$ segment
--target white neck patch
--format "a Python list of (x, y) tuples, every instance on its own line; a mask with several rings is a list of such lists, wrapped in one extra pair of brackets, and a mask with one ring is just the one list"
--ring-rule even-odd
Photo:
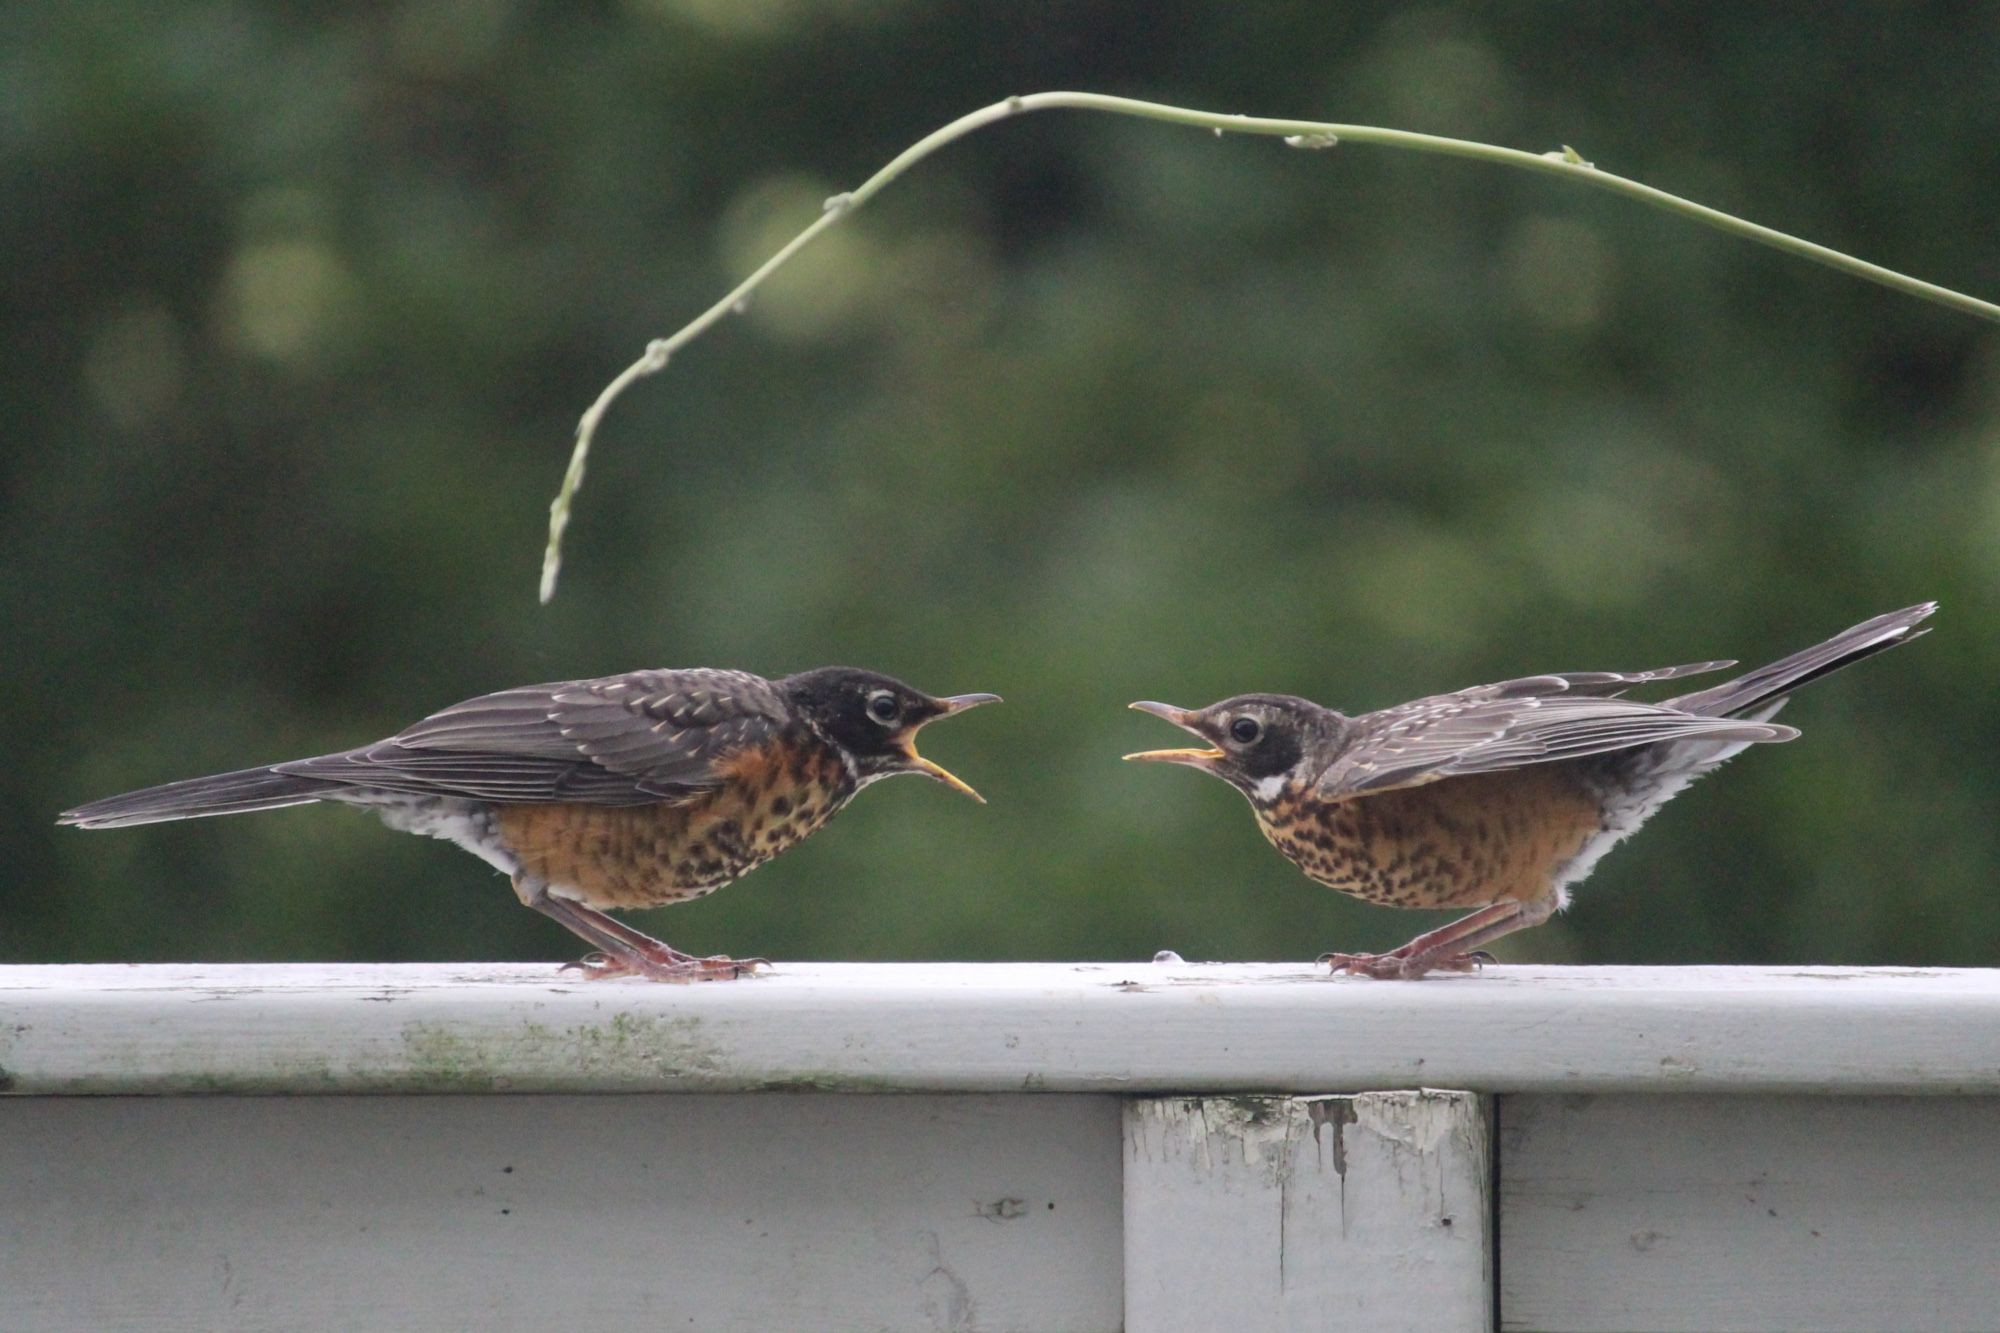
[(1274, 801), (1283, 789), (1287, 780), (1287, 774), (1280, 773), (1262, 778), (1253, 785), (1253, 790), (1260, 801), (1267, 802)]

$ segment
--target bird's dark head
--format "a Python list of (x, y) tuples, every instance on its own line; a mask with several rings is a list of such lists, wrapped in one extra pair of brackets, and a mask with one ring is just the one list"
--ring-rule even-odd
[(790, 676), (779, 683), (790, 701), (821, 735), (848, 757), (861, 784), (903, 773), (922, 774), (983, 803), (977, 791), (946, 770), (915, 752), (915, 734), (931, 721), (1000, 699), (997, 695), (980, 693), (936, 698), (886, 675), (848, 667), (827, 667)]
[(1233, 697), (1196, 711), (1150, 701), (1135, 702), (1129, 707), (1163, 718), (1207, 743), (1203, 747), (1148, 751), (1126, 755), (1127, 760), (1181, 764), (1207, 772), (1230, 783), (1256, 803), (1274, 800), (1311, 750), (1315, 739), (1329, 722), (1337, 726), (1338, 716), (1304, 699), (1280, 695), (1254, 694)]

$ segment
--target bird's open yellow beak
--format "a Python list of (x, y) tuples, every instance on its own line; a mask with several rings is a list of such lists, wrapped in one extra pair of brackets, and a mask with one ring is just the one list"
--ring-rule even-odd
[[(982, 804), (986, 801), (976, 790), (940, 765), (919, 755), (915, 749), (914, 736), (918, 726), (902, 744), (910, 771), (922, 774)], [(922, 725), (984, 704), (1002, 701), (999, 695), (987, 693), (975, 693), (936, 699), (942, 710), (934, 717), (926, 720)]]
[[(1222, 750), (1211, 746), (1200, 748), (1191, 748), (1156, 750), (1133, 753), (1123, 756), (1128, 761), (1161, 762), (1206, 767), (1223, 758)], [(1155, 715), (1195, 735), (1200, 734), (1195, 722), (1198, 715), (1195, 711), (1153, 701), (1138, 701), (1129, 705), (1131, 709)]]

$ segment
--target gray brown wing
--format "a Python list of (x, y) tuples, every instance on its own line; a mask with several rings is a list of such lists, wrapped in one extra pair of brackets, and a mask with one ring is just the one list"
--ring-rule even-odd
[(685, 799), (719, 783), (719, 760), (773, 737), (786, 722), (783, 700), (771, 683), (750, 673), (697, 669), (678, 671), (644, 671), (603, 678), (519, 687), (455, 704), (376, 744), (358, 750), (275, 766), (279, 773), (357, 786), (512, 803), (556, 800), (618, 805)]
[(1552, 677), (1562, 688), (1550, 693), (1531, 693), (1519, 681), (1420, 700), (1355, 719), (1338, 753), (1315, 785), (1322, 796), (1337, 797), (1683, 740), (1727, 742), (1782, 741), (1798, 734), (1789, 727), (1690, 714), (1673, 708), (1582, 691), (1618, 688), (1632, 682), (1628, 674), (1594, 673), (1584, 678), (1582, 690), (1572, 691), (1566, 678)]
[(1440, 697), (1475, 699), (1531, 697), (1557, 693), (1583, 694), (1597, 696), (1616, 695), (1635, 685), (1715, 672), (1736, 665), (1735, 660), (1716, 660), (1630, 672), (1583, 672), (1553, 673), (1469, 688), (1453, 695)]

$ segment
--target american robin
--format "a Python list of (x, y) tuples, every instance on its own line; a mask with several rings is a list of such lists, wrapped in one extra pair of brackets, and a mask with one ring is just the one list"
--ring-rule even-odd
[(1298, 697), (1258, 694), (1237, 696), (1196, 712), (1149, 701), (1131, 704), (1197, 735), (1206, 747), (1143, 752), (1125, 758), (1185, 765), (1214, 774), (1247, 796), (1264, 836), (1311, 879), (1372, 903), (1416, 909), (1480, 909), (1385, 954), (1330, 953), (1319, 959), (1339, 971), (1381, 978), (1417, 978), (1433, 970), (1470, 971), (1485, 959), (1480, 946), (1548, 919), (1603, 855), (1688, 784), (1754, 743), (1791, 740), (1798, 731), (1769, 721), (1797, 687), (1926, 632), (1913, 628), (1936, 609), (1928, 603), (1868, 620), (1816, 646), (1716, 686), (1653, 704), (1622, 699), (1626, 687), (1716, 671), (1736, 663), (1715, 661), (1636, 672), (1560, 673), (1523, 678), (1418, 700), (1351, 718)]
[(905, 772), (925, 775), (979, 801), (976, 791), (914, 749), (915, 733), (935, 719), (999, 699), (990, 693), (935, 698), (882, 674), (832, 666), (774, 680), (731, 669), (654, 670), (510, 689), (455, 704), (376, 744), (344, 752), (167, 784), (83, 805), (60, 816), (60, 823), (98, 829), (335, 800), (375, 810), (391, 827), (451, 840), (508, 874), (521, 901), (567, 927), (597, 951), (578, 965), (591, 977), (636, 974), (665, 982), (732, 978), (766, 960), (690, 957), (604, 913), (693, 900), (727, 884), (813, 833), (864, 786)]

